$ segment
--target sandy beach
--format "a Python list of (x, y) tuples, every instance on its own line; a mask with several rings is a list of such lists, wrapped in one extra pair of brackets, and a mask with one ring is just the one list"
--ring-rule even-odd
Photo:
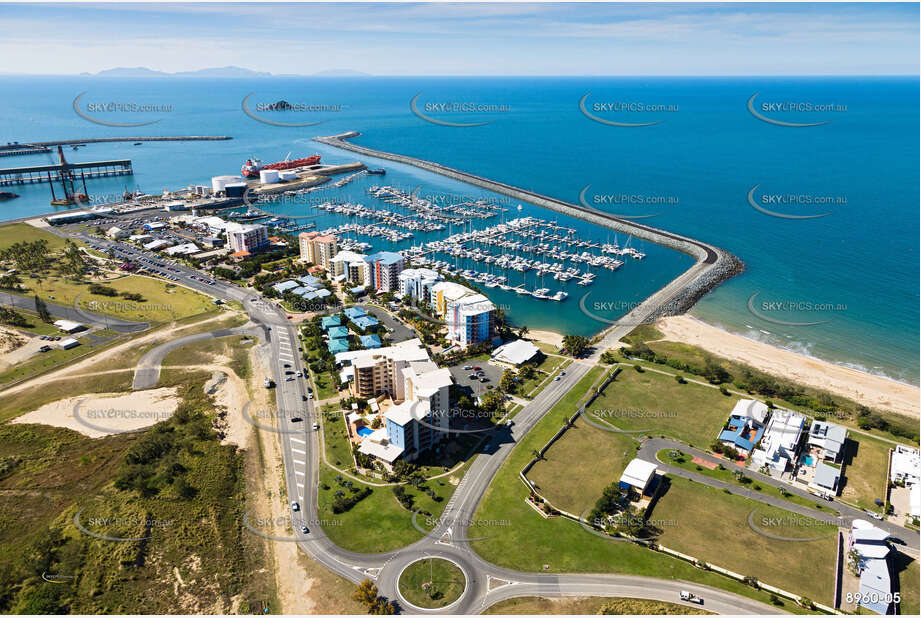
[(917, 387), (778, 348), (724, 331), (686, 315), (668, 317), (658, 321), (655, 326), (665, 335), (666, 340), (680, 342), (701, 347), (715, 354), (735, 361), (742, 362), (771, 374), (791, 379), (804, 385), (822, 389), (848, 398), (870, 407), (918, 418), (921, 411), (921, 390)]

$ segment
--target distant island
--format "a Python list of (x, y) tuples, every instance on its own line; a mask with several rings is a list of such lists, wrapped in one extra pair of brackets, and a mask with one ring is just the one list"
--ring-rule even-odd
[(371, 74), (345, 69), (333, 69), (321, 71), (310, 75), (292, 74), (273, 74), (269, 72), (257, 71), (235, 66), (224, 66), (226, 67), (205, 68), (192, 71), (167, 72), (151, 69), (147, 67), (119, 67), (103, 70), (96, 73), (82, 72), (81, 76), (115, 77), (128, 78), (182, 77), (199, 78), (259, 78), (282, 77), (369, 77)]

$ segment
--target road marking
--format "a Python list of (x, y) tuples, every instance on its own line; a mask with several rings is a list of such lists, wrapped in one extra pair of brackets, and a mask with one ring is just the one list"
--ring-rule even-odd
[(290, 440), (293, 441), (301, 443), (306, 445), (306, 441), (302, 440), (298, 438), (291, 437)]
[(303, 483), (297, 483), (297, 486), (298, 488), (303, 490), (305, 486), (304, 485)]
[(306, 476), (304, 472), (299, 471), (295, 471), (295, 475)]
[(294, 448), (295, 447), (292, 447), (292, 451), (298, 453), (300, 453), (306, 455), (306, 451)]

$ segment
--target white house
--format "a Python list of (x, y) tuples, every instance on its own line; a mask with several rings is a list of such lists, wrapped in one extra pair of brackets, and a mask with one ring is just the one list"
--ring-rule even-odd
[(120, 239), (129, 237), (132, 233), (128, 230), (123, 229), (116, 226), (112, 226), (107, 230), (106, 234), (109, 238), (116, 239)]
[(760, 442), (760, 447), (752, 452), (752, 461), (759, 466), (765, 466), (774, 474), (783, 474), (787, 468), (796, 458), (797, 451), (805, 424), (805, 417), (788, 410), (775, 410), (772, 414)]
[(657, 464), (636, 458), (629, 462), (619, 480), (619, 487), (624, 490), (634, 489), (642, 496), (648, 488), (657, 471)]
[(811, 425), (808, 436), (808, 445), (819, 450), (823, 458), (834, 462), (838, 460), (842, 454), (847, 432), (843, 426), (816, 420)]
[(53, 324), (62, 331), (68, 333), (72, 333), (80, 331), (85, 329), (85, 326), (82, 324), (74, 321), (61, 319), (63, 320), (56, 320)]
[(900, 483), (910, 487), (921, 482), (921, 455), (918, 450), (898, 444), (891, 454), (890, 475), (891, 482)]
[(856, 555), (856, 565), (859, 578), (859, 605), (882, 615), (889, 614), (891, 609), (892, 589), (889, 562), (890, 548), (887, 542), (889, 537), (888, 533), (864, 520), (857, 519), (852, 522), (849, 540), (849, 555), (852, 550)]

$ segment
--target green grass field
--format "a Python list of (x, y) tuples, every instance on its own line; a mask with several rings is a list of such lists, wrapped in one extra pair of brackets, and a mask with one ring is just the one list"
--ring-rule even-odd
[(32, 242), (43, 239), (48, 242), (48, 248), (54, 252), (63, 248), (65, 243), (65, 239), (43, 229), (38, 228), (23, 222), (0, 226), (0, 251), (16, 243), (23, 242)]
[(526, 615), (681, 615), (706, 615), (711, 613), (702, 609), (689, 607), (672, 603), (639, 599), (611, 597), (552, 598), (530, 597), (519, 597), (496, 603), (485, 610), (483, 614)]
[[(836, 550), (836, 527), (742, 497), (681, 478), (671, 478), (667, 492), (657, 500), (649, 519), (667, 523), (658, 526), (664, 531), (657, 541), (662, 545), (744, 575), (751, 575), (764, 582), (826, 604), (833, 604)], [(806, 541), (778, 540), (758, 533), (749, 526), (749, 516), (756, 508), (755, 525), (769, 534), (796, 539), (808, 538), (817, 540)]]
[(461, 597), (466, 587), (466, 580), (462, 571), (455, 565), (449, 561), (437, 558), (427, 558), (410, 564), (401, 574), (399, 580), (399, 590), (403, 597), (410, 603), (418, 607), (429, 609), (436, 609), (449, 606)]
[(89, 283), (80, 283), (58, 276), (49, 276), (36, 279), (23, 277), (24, 285), (31, 289), (21, 294), (28, 297), (37, 295), (47, 301), (70, 307), (79, 299), (79, 307), (84, 310), (131, 321), (143, 321), (164, 322), (195, 315), (214, 313), (217, 309), (209, 297), (180, 286), (157, 279), (135, 275), (128, 275), (115, 279), (100, 281), (101, 284), (115, 289), (118, 293), (129, 292), (140, 294), (144, 300), (136, 302), (114, 297), (92, 294), (88, 291)]
[(918, 561), (901, 552), (895, 552), (894, 569), (899, 585), (901, 598), (900, 615), (918, 615), (921, 608), (921, 585), (919, 581), (921, 574)]
[[(372, 487), (372, 493), (344, 513), (336, 514), (332, 511), (333, 493), (340, 490), (349, 491), (340, 487), (336, 480), (338, 472), (321, 463), (320, 472), (319, 512), (324, 530), (333, 542), (347, 550), (359, 552), (380, 552), (391, 551), (407, 545), (421, 538), (424, 534), (412, 525), (412, 512), (403, 507), (395, 496), (390, 486)], [(434, 520), (440, 516), (455, 488), (447, 478), (425, 481), (442, 500), (436, 501), (417, 489), (407, 486), (407, 492), (415, 497), (415, 507), (421, 511), (416, 520), (418, 525), (427, 530), (433, 528)], [(357, 488), (363, 485), (359, 482), (352, 481)], [(458, 478), (463, 475), (459, 471)]]
[(843, 459), (844, 465), (843, 484), (840, 494), (841, 498), (862, 508), (882, 512), (882, 507), (876, 505), (874, 499), (885, 501), (885, 495), (888, 471), (888, 458), (889, 444), (860, 434), (849, 433), (846, 445), (846, 449)]
[[(488, 540), (474, 541), (471, 546), (482, 558), (509, 569), (557, 573), (624, 573), (693, 581), (713, 586), (768, 603), (769, 595), (745, 585), (631, 543), (600, 538), (587, 532), (576, 522), (563, 518), (544, 519), (525, 503), (528, 490), (518, 476), (519, 472), (532, 457), (532, 450), (542, 447), (576, 408), (576, 404), (604, 371), (597, 366), (553, 408), (517, 445), (490, 485), (474, 515), (476, 520), (509, 520), (512, 526), (494, 528)], [(786, 600), (779, 609), (795, 613), (807, 612)], [(534, 543), (532, 539), (540, 539), (541, 543)], [(612, 384), (605, 391), (609, 391), (616, 385)]]
[(649, 370), (639, 373), (631, 367), (625, 367), (613, 383), (609, 385), (602, 396), (596, 399), (588, 411), (622, 429), (633, 431), (644, 431), (652, 435), (665, 435), (705, 449), (717, 436), (738, 398), (724, 396), (717, 389), (692, 383), (680, 384), (670, 375), (664, 375)]
[(606, 431), (593, 427), (580, 418), (563, 436), (548, 449), (543, 460), (537, 462), (528, 473), (528, 478), (537, 485), (538, 491), (556, 507), (577, 516), (594, 506), (596, 500), (601, 496), (603, 489), (619, 478), (628, 462), (635, 457), (637, 442), (626, 435)]

